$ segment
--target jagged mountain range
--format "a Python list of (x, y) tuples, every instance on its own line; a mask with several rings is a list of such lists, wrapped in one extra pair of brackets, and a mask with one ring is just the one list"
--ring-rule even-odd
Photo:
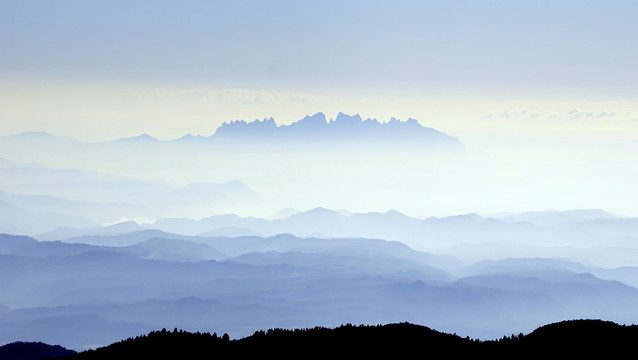
[[(423, 174), (448, 165), (443, 158), (450, 156), (459, 161), (470, 161), (464, 158), (474, 153), (465, 150), (459, 140), (434, 129), (424, 127), (415, 120), (403, 122), (395, 120), (385, 123), (342, 114), (330, 123), (320, 112), (289, 125), (276, 126), (273, 120), (249, 122), (236, 121), (220, 126), (213, 135), (206, 137), (189, 136), (169, 141), (161, 141), (146, 135), (112, 141), (88, 142), (42, 133), (28, 133), (0, 137), (0, 159), (4, 175), (0, 177), (0, 191), (13, 195), (40, 195), (78, 202), (96, 202), (106, 205), (80, 211), (80, 204), (60, 203), (65, 210), (74, 207), (73, 216), (87, 215), (93, 223), (112, 223), (123, 218), (156, 219), (162, 217), (182, 217), (197, 218), (225, 212), (262, 214), (289, 206), (302, 207), (321, 205), (308, 196), (319, 195), (306, 189), (314, 183), (322, 185), (314, 188), (326, 193), (321, 198), (330, 197), (338, 191), (362, 192), (359, 178), (376, 179), (367, 186), (380, 187), (400, 180), (403, 163), (409, 162), (413, 188)], [(175, 190), (193, 183), (225, 184), (241, 181), (268, 199), (247, 204), (235, 194), (229, 195), (227, 191), (194, 189), (184, 196)], [(36, 200), (1, 197), (0, 202), (41, 213), (52, 206), (26, 208), (22, 205)], [(149, 196), (153, 200), (167, 200), (158, 205), (138, 204), (139, 196), (146, 196), (152, 189), (161, 191)], [(8, 232), (24, 232), (22, 227), (14, 227)], [(59, 222), (73, 226), (74, 218)], [(193, 205), (189, 198), (205, 204)], [(160, 190), (157, 184), (170, 185)]]
[(424, 127), (416, 120), (411, 118), (404, 122), (392, 118), (388, 123), (382, 123), (374, 119), (363, 120), (358, 114), (351, 116), (340, 112), (336, 118), (328, 121), (322, 112), (311, 116), (307, 116), (300, 120), (291, 124), (278, 126), (272, 118), (254, 122), (236, 121), (222, 124), (211, 137), (215, 139), (231, 140), (235, 141), (244, 138), (255, 140), (263, 139), (272, 140), (296, 140), (309, 141), (336, 140), (353, 142), (362, 141), (378, 142), (383, 141), (391, 141), (401, 144), (409, 143), (429, 147), (439, 147), (451, 149), (462, 149), (463, 147), (459, 140), (432, 128)]
[[(463, 150), (463, 145), (459, 140), (435, 129), (423, 126), (415, 119), (410, 118), (406, 121), (402, 121), (392, 118), (386, 123), (373, 119), (363, 120), (359, 114), (351, 116), (340, 112), (334, 119), (327, 120), (325, 114), (320, 112), (311, 116), (307, 115), (302, 119), (287, 125), (277, 125), (274, 118), (252, 121), (238, 120), (222, 123), (211, 136), (194, 136), (189, 134), (174, 140), (163, 141), (146, 134), (125, 138), (118, 139), (108, 143), (114, 143), (122, 146), (167, 143), (183, 144), (187, 143), (200, 144), (222, 141), (227, 145), (227, 139), (235, 142), (243, 140), (256, 141), (300, 141), (304, 142), (313, 141), (325, 141), (368, 142), (391, 141), (397, 144), (408, 144), (434, 148)], [(52, 141), (70, 144), (76, 143), (80, 141), (67, 137), (60, 137), (42, 132), (28, 132), (17, 135), (3, 136), (5, 140), (28, 139), (32, 141)]]

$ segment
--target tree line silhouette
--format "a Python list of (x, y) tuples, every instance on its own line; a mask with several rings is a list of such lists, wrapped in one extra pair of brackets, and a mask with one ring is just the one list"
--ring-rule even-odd
[(253, 335), (232, 341), (227, 334), (191, 333), (175, 328), (172, 332), (165, 329), (115, 343), (103, 348), (87, 351), (66, 357), (66, 359), (108, 359), (125, 358), (148, 359), (184, 359), (279, 358), (415, 358), (593, 358), (638, 358), (638, 325), (626, 326), (599, 320), (571, 320), (544, 326), (527, 335), (522, 334), (507, 336), (497, 340), (482, 341), (440, 332), (427, 327), (406, 323), (371, 326), (346, 324), (333, 329), (321, 327), (289, 330), (285, 329), (275, 329), (256, 331)]
[(76, 354), (76, 352), (72, 350), (66, 349), (58, 345), (51, 345), (40, 342), (25, 342), (20, 341), (0, 346), (0, 360), (12, 360), (16, 359), (23, 360), (39, 360), (45, 358), (53, 358), (72, 354)]

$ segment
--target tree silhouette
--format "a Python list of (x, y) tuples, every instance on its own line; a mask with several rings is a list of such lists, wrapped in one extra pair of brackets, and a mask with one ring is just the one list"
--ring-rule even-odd
[(527, 335), (522, 334), (506, 336), (494, 341), (482, 341), (436, 331), (426, 327), (405, 323), (371, 326), (346, 324), (333, 329), (320, 327), (290, 330), (280, 329), (258, 330), (253, 335), (237, 340), (231, 340), (226, 332), (220, 339), (217, 334), (203, 333), (191, 333), (176, 329), (169, 333), (164, 329), (131, 339), (127, 339), (103, 348), (72, 355), (67, 359), (103, 359), (126, 358), (148, 359), (171, 358), (214, 358), (221, 359), (254, 358), (410, 358), (418, 357), (439, 358), (588, 358), (592, 356), (602, 358), (637, 357), (638, 326), (621, 326), (613, 323), (596, 320), (564, 321), (542, 327)]

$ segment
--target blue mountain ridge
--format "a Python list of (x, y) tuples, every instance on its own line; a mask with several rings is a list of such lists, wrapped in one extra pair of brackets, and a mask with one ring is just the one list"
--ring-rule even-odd
[(386, 141), (417, 142), (424, 144), (456, 148), (464, 148), (459, 140), (435, 129), (423, 126), (415, 119), (411, 118), (404, 122), (393, 118), (384, 123), (374, 119), (363, 120), (359, 114), (351, 116), (340, 112), (335, 119), (327, 120), (325, 114), (319, 112), (288, 125), (277, 125), (273, 118), (249, 122), (242, 120), (227, 122), (221, 125), (211, 137), (215, 139), (239, 139), (244, 138), (254, 140), (265, 140), (269, 139), (286, 140), (327, 140), (370, 141)]
[[(465, 150), (464, 146), (460, 140), (433, 128), (423, 126), (416, 119), (410, 118), (405, 122), (392, 117), (388, 122), (381, 122), (376, 119), (362, 119), (359, 114), (349, 115), (341, 112), (333, 119), (327, 119), (324, 113), (319, 112), (311, 116), (307, 115), (302, 119), (287, 125), (278, 125), (272, 117), (254, 121), (238, 120), (223, 123), (209, 136), (187, 134), (181, 137), (171, 140), (160, 140), (146, 133), (111, 141), (90, 143), (95, 146), (102, 144), (110, 145), (114, 143), (120, 146), (136, 146), (142, 144), (146, 146), (158, 146), (164, 143), (183, 144), (204, 144), (248, 141), (250, 143), (262, 142), (279, 143), (286, 143), (298, 141), (304, 143), (311, 143), (331, 141), (345, 143), (359, 144), (364, 143), (372, 144), (389, 143), (400, 146), (414, 146), (450, 150)], [(63, 141), (77, 145), (85, 142), (71, 138), (57, 136), (46, 133), (27, 132), (16, 135), (4, 136), (3, 139), (27, 139), (31, 141)]]

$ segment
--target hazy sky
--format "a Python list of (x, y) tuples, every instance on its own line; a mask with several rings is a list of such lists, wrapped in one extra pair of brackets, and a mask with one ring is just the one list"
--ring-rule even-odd
[(367, 1), (188, 1), (177, 3), (173, 1), (26, 1), (2, 2), (2, 81), (73, 85), (96, 85), (170, 87), (246, 88), (367, 94), (438, 94), (453, 96), (458, 92), (474, 95), (514, 93), (519, 96), (612, 99), (636, 97), (638, 51), (636, 41), (638, 4), (634, 1), (413, 1), (394, 2)]
[[(320, 110), (334, 117), (338, 111), (358, 112), (364, 116), (387, 120), (390, 116), (415, 117), (427, 124), (435, 123), (475, 120), (493, 112), (526, 110), (522, 100), (535, 101), (529, 111), (575, 110), (615, 113), (617, 119), (624, 117), (618, 112), (634, 110), (638, 96), (637, 1), (184, 1), (3, 1), (0, 5), (0, 97), (1, 134), (40, 130), (89, 139), (110, 138), (147, 132), (163, 138), (178, 137), (187, 132), (210, 134), (223, 121), (241, 118), (251, 119), (275, 116), (279, 122), (289, 122)], [(159, 96), (170, 97), (170, 103), (154, 101)], [(215, 92), (215, 96), (202, 97), (201, 91)], [(636, 113), (623, 115), (631, 121)], [(388, 106), (373, 106), (384, 100)], [(458, 106), (468, 109), (459, 115)], [(490, 110), (480, 104), (490, 103)]]
[[(0, 136), (37, 130), (87, 140), (107, 140), (147, 133), (162, 139), (174, 139), (187, 133), (209, 135), (224, 121), (274, 117), (278, 123), (289, 123), (320, 111), (333, 118), (340, 111), (386, 121), (392, 116), (405, 120), (410, 117), (461, 139), (473, 151), (486, 153), (502, 165), (492, 172), (500, 179), (508, 172), (540, 186), (535, 198), (552, 208), (550, 190), (581, 189), (559, 205), (565, 207), (601, 207), (635, 215), (636, 209), (626, 203), (638, 178), (638, 28), (638, 1), (370, 1), (0, 1)], [(587, 201), (594, 193), (600, 201)]]

